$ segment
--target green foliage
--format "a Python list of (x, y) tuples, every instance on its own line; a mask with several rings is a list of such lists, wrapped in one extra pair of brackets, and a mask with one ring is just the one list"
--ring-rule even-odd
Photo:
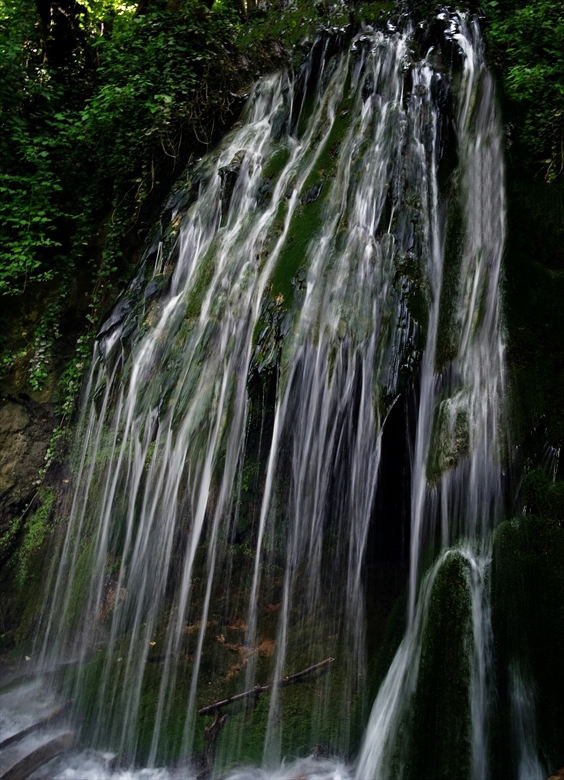
[(60, 334), (59, 323), (69, 300), (82, 288), (87, 290), (86, 323), (74, 357), (64, 372), (58, 392), (59, 409), (65, 419), (71, 414), (96, 327), (111, 298), (119, 273), (131, 273), (123, 264), (123, 240), (134, 225), (147, 198), (193, 150), (195, 142), (205, 147), (237, 98), (233, 91), (242, 82), (236, 39), (240, 25), (232, 3), (217, 1), (211, 11), (199, 0), (187, 0), (173, 10), (156, 0), (138, 15), (133, 4), (104, 0), (77, 6), (79, 32), (72, 58), (64, 66), (52, 64), (35, 5), (29, 0), (0, 0), (0, 295), (11, 297), (24, 294), (34, 284), (33, 295), (48, 302), (30, 332), (4, 338), (0, 366), (5, 374), (18, 363), (27, 365), (29, 386), (33, 392), (44, 390), (51, 373), (53, 345)]
[(31, 282), (49, 282), (59, 277), (66, 267), (85, 262), (93, 231), (104, 232), (103, 222), (110, 228), (108, 247), (111, 252), (111, 237), (120, 238), (137, 215), (141, 203), (157, 184), (163, 159), (177, 159), (186, 140), (210, 142), (215, 124), (221, 122), (235, 99), (232, 91), (240, 79), (235, 42), (239, 24), (231, 4), (217, 2), (211, 11), (199, 0), (186, 0), (175, 13), (165, 9), (162, 3), (153, 3), (145, 14), (134, 14), (134, 6), (102, 0), (84, 5), (78, 19), (82, 29), (82, 49), (65, 69), (53, 67), (47, 56), (35, 7), (29, 0), (0, 0), (0, 231), (0, 295), (21, 294)]
[(512, 105), (508, 112), (515, 121), (517, 138), (534, 164), (541, 167), (547, 180), (554, 180), (564, 170), (564, 6), (557, 0), (486, 0), (483, 4), (487, 19), (487, 37), (496, 63), (501, 70), (503, 87)]
[(230, 48), (233, 44), (236, 31), (235, 20), (222, 5), (210, 13), (199, 0), (188, 0), (177, 14), (158, 9), (141, 16), (122, 16), (117, 18), (110, 38), (101, 37), (96, 41), (100, 62), (96, 75), (96, 88), (86, 102), (74, 129), (75, 134), (98, 164), (114, 172), (119, 180), (129, 179), (129, 183), (138, 185), (139, 192), (152, 186), (151, 176), (154, 172), (154, 156), (156, 147), (173, 157), (178, 154), (182, 133), (188, 122), (195, 134), (208, 142), (210, 113), (226, 109), (230, 102), (226, 85), (236, 78)]
[(42, 60), (41, 52), (34, 25), (28, 21), (34, 14), (33, 7), (27, 1), (3, 0), (0, 4), (0, 148), (0, 294), (20, 293), (30, 281), (46, 281), (52, 279), (61, 244), (57, 232), (57, 220), (64, 216), (60, 201), (62, 186), (55, 160), (54, 149), (46, 132), (52, 122), (51, 109), (58, 96), (58, 89), (52, 82)]
[(48, 379), (48, 369), (53, 341), (61, 336), (59, 325), (59, 320), (64, 297), (68, 290), (68, 284), (63, 284), (56, 298), (46, 308), (35, 331), (34, 352), (30, 367), (29, 383), (33, 390), (41, 390)]
[(62, 245), (53, 236), (55, 227), (50, 206), (54, 197), (61, 189), (60, 185), (53, 181), (45, 160), (35, 159), (35, 169), (32, 173), (19, 176), (0, 174), (0, 190), (3, 200), (0, 204), (0, 239), (2, 247), (0, 251), (0, 291), (21, 292), (29, 281), (46, 281), (53, 278), (53, 269), (45, 266), (41, 259), (42, 250), (53, 248)]

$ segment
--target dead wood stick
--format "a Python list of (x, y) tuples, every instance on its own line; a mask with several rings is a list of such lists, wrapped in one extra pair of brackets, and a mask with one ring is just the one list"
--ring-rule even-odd
[(198, 710), (198, 715), (204, 715), (213, 713), (221, 708), (240, 700), (253, 696), (257, 696), (261, 693), (274, 687), (282, 687), (293, 682), (302, 677), (333, 662), (335, 658), (328, 658), (306, 669), (269, 684), (263, 685), (258, 685), (248, 691), (234, 695), (225, 699), (215, 702)]

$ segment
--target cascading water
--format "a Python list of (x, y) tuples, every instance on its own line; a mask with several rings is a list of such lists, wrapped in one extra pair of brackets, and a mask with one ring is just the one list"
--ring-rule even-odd
[[(282, 687), (229, 717), (215, 751), (217, 767), (254, 760), (272, 767), (289, 751), (305, 754), (320, 742), (350, 753), (365, 710), (368, 681), (366, 591), (369, 537), (376, 518), (386, 422), (400, 396), (416, 407), (405, 490), (409, 496), (407, 628), (373, 704), (354, 775), (358, 780), (410, 776), (418, 755), (409, 741), (425, 675), (431, 620), (444, 576), (459, 584), (467, 727), (457, 743), (467, 747), (469, 773), (486, 779), (491, 646), (488, 585), (490, 537), (501, 503), (499, 426), (503, 391), (503, 344), (500, 331), (498, 289), (504, 219), (501, 142), (492, 87), (475, 25), (444, 15), (441, 47), (418, 60), (412, 51), (416, 33), (364, 31), (347, 47), (330, 35), (318, 40), (300, 72), (263, 78), (254, 88), (245, 116), (216, 151), (200, 162), (171, 204), (174, 247), (168, 255), (162, 242), (149, 248), (136, 279), (100, 332), (84, 397), (72, 506), (43, 628), (43, 664), (69, 663), (64, 685), (83, 721), (83, 742), (117, 752), (122, 763), (168, 764), (203, 749), (198, 707), (334, 657), (334, 663), (291, 705)], [(271, 775), (345, 777), (344, 766), (327, 760)], [(250, 737), (249, 722), (262, 726)]]
[[(397, 732), (416, 689), (429, 598), (435, 577), (445, 561), (456, 555), (466, 572), (471, 609), (472, 652), (470, 697), (472, 775), (478, 780), (488, 776), (486, 729), (488, 701), (488, 667), (491, 659), (487, 575), (490, 553), (490, 533), (501, 508), (501, 485), (499, 427), (503, 389), (503, 345), (499, 323), (498, 285), (504, 233), (504, 216), (501, 144), (490, 80), (479, 48), (472, 48), (470, 30), (463, 28), (453, 33), (465, 55), (457, 121), (461, 174), (460, 186), (465, 228), (459, 250), (456, 284), (448, 292), (452, 309), (448, 336), (453, 345), (451, 361), (438, 373), (437, 339), (442, 314), (439, 305), (445, 272), (440, 250), (441, 238), (435, 237), (438, 259), (432, 266), (433, 280), (426, 348), (421, 367), (421, 390), (414, 459), (411, 519), (410, 574), (407, 631), (374, 705), (359, 761), (359, 777), (401, 777), (404, 766), (394, 750)], [(438, 517), (441, 525), (440, 546), (443, 550), (431, 570), (421, 578), (425, 547), (432, 539)], [(433, 486), (429, 478), (438, 458), (449, 470), (439, 475)]]

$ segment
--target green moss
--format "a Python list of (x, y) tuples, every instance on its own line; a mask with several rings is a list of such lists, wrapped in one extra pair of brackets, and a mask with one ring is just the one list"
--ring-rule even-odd
[[(293, 286), (292, 281), (296, 276), (299, 270), (303, 268), (308, 255), (308, 248), (320, 231), (323, 224), (323, 207), (324, 197), (322, 196), (316, 201), (297, 208), (289, 228), (288, 238), (281, 253), (272, 277), (271, 296), (283, 302), (285, 308), (290, 308), (293, 300)], [(281, 300), (277, 296), (282, 296)]]
[[(283, 727), (280, 735), (282, 753), (289, 757), (306, 755), (318, 744), (330, 745), (335, 749), (347, 750), (349, 743), (349, 712), (343, 699), (347, 674), (345, 653), (336, 651), (337, 659), (332, 667), (311, 675), (279, 690), (279, 710)], [(122, 705), (118, 696), (108, 703), (103, 720), (98, 717), (100, 682), (107, 673), (108, 690), (120, 690), (124, 684), (125, 662), (132, 635), (126, 633), (113, 645), (109, 672), (104, 668), (111, 658), (104, 648), (79, 672), (75, 669), (67, 674), (66, 686), (76, 697), (77, 712), (84, 722), (83, 738), (105, 749), (118, 749), (120, 733), (114, 726), (123, 720)], [(209, 615), (196, 696), (196, 709), (243, 690), (245, 682), (247, 652), (243, 645), (245, 627), (238, 621)], [(215, 750), (217, 768), (249, 762), (259, 763), (263, 755), (271, 693), (265, 692), (261, 696), (226, 709), (228, 719)], [(162, 727), (157, 762), (171, 763), (179, 758), (184, 734), (187, 701), (194, 665), (199, 626), (197, 619), (186, 632), (177, 660), (177, 673), (173, 685), (169, 685), (169, 698)], [(165, 622), (152, 633), (157, 645), (149, 650), (140, 695), (138, 718), (135, 733), (135, 760), (144, 763), (149, 755), (164, 664), (160, 653), (165, 645)], [(285, 672), (291, 674), (329, 656), (329, 649), (319, 636), (329, 634), (327, 619), (331, 619), (331, 611), (323, 611), (318, 620), (305, 624), (299, 621), (291, 627)], [(265, 594), (261, 594), (259, 606), (259, 640), (256, 655), (256, 682), (265, 683), (273, 681), (275, 639), (278, 619), (277, 604), (266, 603)], [(193, 754), (202, 753), (205, 747), (205, 729), (212, 717), (195, 716)], [(140, 646), (133, 650), (133, 657), (147, 649)], [(354, 705), (358, 690), (347, 703)], [(249, 596), (246, 592), (239, 597), (246, 603)], [(202, 595), (195, 592), (194, 600), (198, 602)], [(338, 639), (335, 634), (332, 649)]]
[[(33, 634), (36, 629), (43, 602), (46, 572), (51, 562), (49, 551), (52, 538), (54, 522), (55, 490), (50, 487), (41, 487), (29, 506), (35, 506), (34, 511), (25, 510), (23, 514), (13, 519), (0, 538), (0, 553), (2, 557), (2, 594), (5, 600), (2, 606), (4, 611), (2, 643), (5, 647), (22, 646)], [(12, 614), (16, 618), (12, 622), (10, 618)]]
[(471, 753), (470, 704), (469, 689), (471, 673), (472, 621), (470, 592), (468, 587), (469, 563), (459, 552), (453, 552), (445, 557), (433, 584), (423, 634), (419, 672), (416, 690), (409, 715), (409, 745), (406, 760), (405, 778), (433, 780), (470, 777)]
[(24, 526), (24, 537), (18, 552), (19, 562), (17, 574), (17, 579), (20, 586), (24, 584), (27, 577), (30, 558), (41, 546), (50, 532), (51, 528), (52, 513), (55, 499), (55, 494), (53, 488), (43, 488), (39, 495), (39, 507), (29, 517)]
[[(115, 749), (119, 747), (120, 729), (114, 730), (115, 724), (123, 721), (122, 703), (116, 695), (106, 708), (103, 719), (99, 717), (98, 707), (101, 681), (107, 679), (107, 689), (121, 691), (123, 687), (126, 669), (126, 660), (129, 649), (130, 635), (125, 635), (114, 644), (109, 670), (105, 667), (110, 660), (107, 647), (98, 650), (94, 658), (79, 669), (73, 669), (66, 675), (65, 686), (75, 697), (75, 707), (83, 723), (82, 738), (105, 749)], [(151, 747), (155, 716), (157, 711), (160, 683), (164, 666), (156, 652), (149, 655), (149, 661), (146, 665), (140, 693), (137, 727), (135, 731), (135, 759), (146, 763)], [(179, 757), (186, 713), (186, 699), (190, 681), (186, 676), (186, 663), (181, 663), (176, 687), (172, 691), (172, 698), (162, 730), (163, 736), (159, 761), (173, 761)], [(140, 646), (135, 652), (144, 652)]]
[(204, 299), (213, 278), (215, 270), (215, 247), (213, 241), (211, 246), (195, 272), (195, 277), (190, 287), (186, 311), (186, 319), (195, 319), (199, 316)]
[(350, 74), (348, 74), (343, 90), (345, 97), (337, 109), (334, 121), (326, 141), (321, 150), (312, 171), (302, 187), (305, 194), (309, 189), (317, 184), (320, 178), (325, 179), (330, 178), (334, 173), (340, 148), (349, 127), (353, 96), (349, 94), (350, 90)]
[(15, 567), (15, 578), (17, 587), (20, 591), (26, 584), (28, 580), (30, 568), (36, 560), (37, 555), (52, 530), (53, 509), (55, 500), (55, 493), (52, 487), (42, 487), (32, 502), (38, 507), (28, 515), (25, 509), (23, 516), (15, 517), (0, 537), (0, 552), (7, 553), (17, 537), (21, 535), (21, 540), (18, 545), (15, 558), (9, 561), (9, 565)]
[(304, 96), (300, 107), (299, 120), (296, 127), (295, 134), (298, 138), (302, 138), (306, 132), (309, 122), (311, 119), (317, 103), (316, 95), (313, 91), (309, 91)]
[(290, 149), (286, 146), (281, 146), (270, 158), (263, 168), (262, 173), (263, 177), (272, 181), (276, 181), (287, 164), (290, 157)]
[(396, 3), (386, 0), (378, 0), (375, 2), (360, 2), (354, 9), (354, 15), (356, 19), (360, 20), (366, 24), (378, 25), (387, 20), (392, 13), (398, 9)]
[(468, 411), (465, 404), (464, 396), (444, 398), (438, 402), (435, 409), (429, 454), (426, 466), (427, 480), (434, 485), (446, 471), (455, 467), (462, 458), (469, 453), (470, 437)]
[[(346, 752), (349, 748), (350, 706), (356, 704), (356, 698), (346, 704), (342, 698), (346, 676), (342, 665), (336, 664), (331, 668), (308, 676), (278, 690), (278, 711), (274, 738), (280, 746), (281, 755), (289, 760), (306, 755), (319, 745), (327, 746), (333, 751)], [(216, 768), (223, 770), (233, 764), (261, 764), (267, 730), (271, 693), (266, 692), (255, 699), (249, 699), (244, 706), (232, 707), (228, 715), (228, 721), (218, 743)], [(291, 660), (286, 667), (289, 674), (311, 665), (311, 647), (300, 660), (299, 654), (290, 653)], [(324, 655), (320, 647), (319, 657)]]
[[(338, 669), (312, 675), (279, 690), (279, 710), (283, 729), (281, 735), (282, 753), (287, 756), (307, 755), (319, 742), (328, 745), (344, 744), (343, 727), (348, 718), (340, 699), (344, 684), (344, 669)], [(270, 692), (227, 709), (228, 720), (216, 747), (216, 763), (219, 768), (248, 762), (260, 764), (267, 729)], [(243, 690), (245, 672), (239, 651), (219, 631), (217, 623), (211, 621), (206, 636), (198, 685), (196, 708)], [(81, 671), (77, 705), (83, 724), (83, 738), (92, 740), (97, 724), (101, 729), (97, 736), (99, 746), (110, 750), (119, 747), (111, 725), (121, 720), (120, 703), (115, 701), (113, 709), (105, 712), (101, 723), (97, 716), (99, 685), (104, 673), (107, 651), (102, 649)], [(171, 696), (161, 731), (158, 760), (169, 762), (178, 759), (182, 745), (194, 658), (192, 654), (197, 636), (194, 631), (190, 648), (184, 647), (174, 683), (169, 689)], [(142, 684), (136, 733), (136, 760), (143, 762), (147, 758), (151, 745), (161, 679), (164, 666), (157, 653), (150, 653)], [(126, 635), (114, 645), (113, 662), (108, 679), (108, 688), (119, 690), (123, 684), (126, 654), (129, 639)], [(303, 630), (300, 637), (302, 656), (291, 652), (287, 667), (289, 672), (298, 671), (311, 664), (312, 648), (302, 643), (304, 636)], [(257, 682), (271, 682), (273, 673), (273, 657), (270, 652), (260, 652), (257, 667)], [(195, 717), (193, 751), (196, 756), (205, 749), (204, 727), (211, 723), (211, 717)], [(76, 670), (67, 677), (66, 683), (71, 689), (76, 678)], [(161, 636), (156, 634), (157, 644), (162, 646)], [(324, 655), (319, 647), (319, 658)], [(124, 647), (121, 657), (119, 647)]]
[(276, 299), (280, 295), (285, 308), (291, 308), (295, 286), (293, 282), (300, 270), (305, 268), (305, 263), (308, 257), (310, 245), (320, 233), (323, 227), (324, 205), (328, 196), (337, 161), (338, 151), (348, 129), (349, 121), (346, 108), (350, 106), (347, 99), (341, 105), (327, 139), (312, 170), (302, 188), (301, 201), (292, 218), (288, 232), (288, 237), (275, 268), (272, 279), (271, 296)]
[(247, 25), (243, 24), (239, 39), (239, 47), (252, 51), (263, 46), (268, 41), (273, 40), (277, 41), (289, 50), (293, 49), (300, 41), (312, 38), (321, 25), (328, 25), (343, 26), (349, 22), (347, 11), (339, 5), (331, 6), (322, 0), (315, 2), (308, 0), (296, 0), (290, 5), (285, 5), (281, 8), (280, 4), (276, 3), (269, 4), (264, 10), (257, 10), (252, 18), (252, 22)]
[[(368, 635), (369, 661), (364, 696), (358, 696), (352, 707), (351, 716), (351, 737), (350, 742), (353, 754), (358, 750), (364, 735), (370, 711), (405, 634), (407, 623), (407, 600), (408, 590), (405, 586), (390, 608), (381, 592), (389, 583), (389, 578), (387, 583), (382, 583), (378, 593), (378, 598), (374, 598), (368, 609)], [(382, 564), (374, 564), (383, 570)]]
[(551, 480), (543, 469), (537, 468), (527, 474), (523, 482), (521, 494), (523, 502), (529, 514), (546, 518), (557, 522), (561, 528), (564, 528), (564, 480)]
[(465, 228), (462, 204), (460, 203), (457, 183), (453, 181), (450, 188), (449, 204), (444, 255), (443, 275), (439, 307), (439, 315), (435, 361), (436, 372), (440, 372), (456, 355), (458, 330), (455, 320), (456, 309), (459, 293), (460, 270), (465, 238), (464, 233)]
[(69, 597), (67, 610), (65, 614), (65, 618), (69, 627), (75, 625), (80, 618), (88, 597), (88, 585), (90, 581), (91, 569), (94, 552), (94, 540), (92, 539), (85, 545), (78, 558), (74, 571), (74, 577), (71, 584), (71, 591)]

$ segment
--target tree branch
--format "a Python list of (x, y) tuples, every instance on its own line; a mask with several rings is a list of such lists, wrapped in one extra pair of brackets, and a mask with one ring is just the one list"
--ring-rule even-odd
[(204, 715), (211, 714), (228, 705), (246, 698), (259, 695), (263, 692), (275, 687), (283, 687), (293, 682), (310, 673), (328, 665), (334, 662), (334, 658), (328, 658), (306, 669), (292, 675), (287, 676), (279, 680), (269, 684), (256, 686), (252, 689), (213, 703), (198, 710), (198, 715)]

